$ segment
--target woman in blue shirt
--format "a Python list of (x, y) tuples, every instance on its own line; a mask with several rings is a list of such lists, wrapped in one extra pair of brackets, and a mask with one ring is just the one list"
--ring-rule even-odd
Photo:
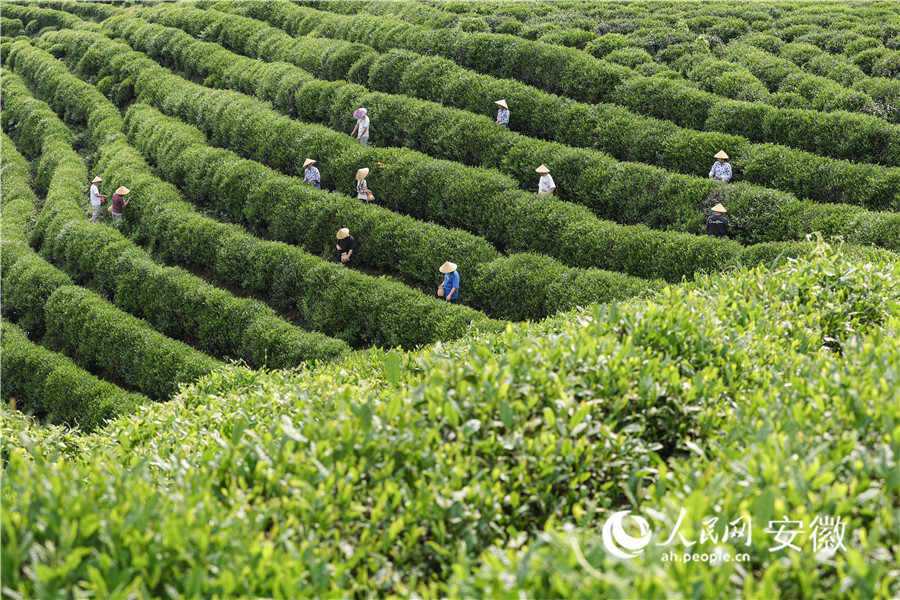
[(457, 271), (457, 264), (447, 261), (438, 270), (444, 274), (444, 280), (437, 290), (437, 296), (445, 299), (445, 301), (453, 303), (457, 301), (460, 281), (459, 273)]
[(732, 177), (732, 168), (728, 161), (729, 159), (728, 155), (723, 151), (719, 151), (715, 156), (717, 162), (713, 164), (708, 177), (717, 181), (726, 183), (729, 182)]
[(505, 100), (502, 99), (494, 103), (500, 106), (497, 117), (496, 122), (499, 125), (509, 128), (510, 112), (506, 103)]
[(320, 173), (318, 169), (313, 166), (316, 162), (315, 160), (307, 158), (303, 165), (305, 169), (303, 182), (312, 185), (317, 189), (321, 189), (320, 178)]

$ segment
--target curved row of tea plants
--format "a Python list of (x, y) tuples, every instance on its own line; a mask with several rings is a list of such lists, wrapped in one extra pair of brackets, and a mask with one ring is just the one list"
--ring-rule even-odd
[[(63, 193), (49, 194), (37, 222), (39, 249), (44, 256), (79, 282), (88, 282), (111, 298), (118, 307), (149, 322), (160, 332), (171, 337), (189, 336), (204, 351), (213, 355), (225, 355), (246, 360), (253, 367), (287, 368), (309, 360), (329, 360), (349, 350), (346, 344), (319, 334), (306, 332), (290, 324), (261, 302), (247, 298), (239, 298), (179, 269), (160, 267), (144, 252), (115, 229), (97, 226), (85, 221), (80, 205), (84, 184), (90, 179), (84, 166), (71, 148), (67, 128), (46, 104), (34, 99), (18, 77), (4, 70), (2, 88), (4, 98), (6, 126), (13, 122), (18, 139), (29, 142), (29, 154), (46, 162), (51, 156), (64, 170)], [(120, 180), (116, 179), (100, 185), (114, 190)], [(101, 157), (107, 149), (101, 147)]]
[(123, 45), (91, 32), (67, 30), (45, 34), (48, 40), (65, 48), (68, 56), (79, 60), (78, 68), (102, 78), (110, 76), (134, 86), (138, 99), (188, 123), (198, 124), (214, 144), (225, 146), (288, 174), (301, 174), (303, 156), (315, 156), (326, 175), (325, 181), (332, 189), (355, 190), (354, 173), (362, 166), (375, 165), (367, 179), (379, 195), (379, 203), (421, 219), (429, 219), (450, 227), (463, 226), (491, 242), (501, 251), (534, 251), (544, 253), (573, 266), (605, 268), (649, 279), (663, 277), (677, 280), (701, 268), (733, 262), (745, 251), (735, 242), (683, 234), (653, 231), (641, 226), (626, 227), (598, 220), (587, 208), (519, 191), (513, 181), (495, 172), (427, 158), (412, 150), (364, 148), (347, 136), (319, 126), (304, 125), (276, 113), (260, 102), (238, 93), (207, 89), (172, 75), (138, 53), (128, 52)]
[[(575, 47), (605, 60), (627, 65), (646, 76), (665, 71), (663, 65), (697, 50), (706, 50), (696, 44), (696, 35), (702, 34), (706, 43), (715, 53), (724, 43), (735, 39), (755, 44), (754, 40), (766, 39), (765, 49), (774, 53), (785, 42), (779, 36), (802, 40), (804, 60), (796, 60), (794, 54), (784, 56), (811, 74), (829, 78), (856, 92), (870, 96), (874, 103), (866, 111), (895, 123), (900, 119), (900, 83), (896, 79), (900, 53), (889, 51), (879, 39), (854, 33), (856, 29), (888, 39), (890, 28), (884, 14), (896, 16), (896, 12), (875, 9), (862, 12), (866, 22), (839, 28), (842, 23), (829, 22), (825, 29), (774, 17), (785, 5), (754, 3), (752, 10), (737, 8), (722, 14), (722, 2), (696, 18), (687, 18), (694, 7), (684, 4), (676, 5), (672, 14), (664, 13), (662, 4), (656, 4), (650, 13), (630, 13), (626, 19), (616, 20), (617, 10), (594, 6), (582, 19), (572, 13), (579, 12), (580, 6), (566, 6), (564, 13), (556, 12), (549, 18), (538, 16), (548, 12), (548, 7), (542, 6), (525, 25), (500, 15), (514, 14), (525, 19), (533, 4), (516, 6), (513, 12), (508, 6), (497, 6), (497, 14), (464, 17), (457, 6), (450, 12), (445, 12), (453, 3), (434, 3), (438, 8), (427, 9), (419, 3), (397, 2), (354, 3), (353, 11), (380, 14), (392, 13), (407, 21), (436, 28), (457, 27), (465, 31), (489, 31), (514, 34), (532, 40)], [(747, 70), (716, 79), (719, 88), (715, 93), (732, 97), (727, 92), (741, 93), (753, 88), (763, 94), (759, 81)], [(808, 102), (799, 94), (787, 93), (780, 100), (796, 108), (809, 108)], [(303, 2), (318, 8), (332, 11), (345, 8), (346, 4)], [(815, 59), (809, 62), (809, 47), (819, 49)], [(848, 56), (828, 54), (820, 46), (836, 52), (846, 51)], [(488, 7), (479, 5), (470, 7), (482, 13)]]
[(496, 34), (473, 34), (451, 30), (438, 30), (407, 24), (392, 18), (361, 15), (346, 17), (297, 6), (284, 1), (266, 2), (213, 2), (211, 8), (262, 19), (297, 36), (314, 32), (318, 35), (365, 43), (382, 52), (397, 48), (444, 56), (470, 69), (500, 77), (509, 77), (545, 90), (587, 102), (612, 101), (640, 113), (668, 120), (685, 127), (742, 135), (754, 141), (778, 143), (832, 157), (895, 166), (900, 165), (900, 125), (890, 124), (876, 117), (839, 111), (828, 113), (795, 109), (779, 109), (771, 106), (726, 99), (665, 77), (644, 77), (627, 68), (604, 61), (577, 50)]
[[(139, 12), (140, 18), (179, 28), (255, 58), (271, 61), (287, 61), (329, 80), (346, 78), (383, 92), (406, 94), (481, 114), (489, 112), (488, 92), (509, 99), (516, 111), (512, 129), (531, 136), (600, 149), (620, 160), (644, 162), (691, 175), (706, 176), (711, 155), (725, 147), (731, 156), (736, 180), (777, 188), (819, 202), (857, 204), (876, 210), (900, 208), (900, 170), (827, 158), (768, 144), (754, 144), (737, 136), (683, 129), (669, 122), (633, 114), (626, 109), (612, 105), (588, 105), (561, 98), (511, 80), (502, 80), (468, 71), (447, 60), (398, 51), (382, 55), (363, 45), (318, 38), (292, 38), (282, 31), (246, 17), (181, 5), (166, 4)], [(441, 145), (422, 133), (421, 126), (410, 132), (405, 125), (379, 119), (379, 135), (389, 135), (384, 128), (394, 123), (400, 130), (392, 136), (395, 145), (417, 136), (424, 151), (452, 152), (467, 164), (480, 159), (483, 166), (501, 165), (506, 152), (488, 149), (482, 140), (492, 140), (495, 145), (513, 143), (518, 138), (469, 116), (459, 118), (466, 123), (440, 129), (446, 114), (435, 120), (429, 113), (430, 123), (453, 142)], [(270, 99), (290, 116), (305, 108), (301, 118), (342, 127), (348, 116), (335, 110), (322, 111), (318, 105), (303, 100), (310, 76), (298, 74), (296, 82), (284, 82)], [(171, 51), (174, 47), (183, 48), (184, 40), (170, 39), (178, 45), (166, 48), (157, 33), (151, 38), (129, 35), (130, 41), (159, 58), (165, 53), (164, 64), (196, 74), (199, 56), (189, 57)], [(239, 86), (240, 91), (259, 94), (258, 87), (237, 84), (243, 71), (231, 64), (225, 73), (208, 80), (215, 85)], [(482, 150), (477, 157), (459, 150), (469, 141)], [(273, 69), (256, 77), (286, 77), (286, 73)], [(560, 185), (560, 194), (571, 194), (576, 185)], [(532, 171), (516, 169), (510, 172), (523, 178)], [(222, 64), (215, 61), (210, 65), (222, 71)], [(116, 29), (129, 31), (121, 21)]]
[(22, 330), (4, 319), (2, 323), (3, 355), (0, 372), (3, 382), (1, 399), (6, 403), (14, 403), (15, 408), (22, 412), (36, 417), (47, 423), (73, 425), (84, 431), (91, 431), (101, 426), (107, 421), (122, 415), (133, 413), (139, 405), (148, 404), (151, 400), (140, 394), (126, 392), (120, 388), (96, 377), (78, 366), (65, 356), (33, 343)]
[[(787, 265), (712, 277), (655, 299), (567, 315), (548, 331), (469, 339), (463, 346), (389, 357), (372, 352), (298, 376), (233, 369), (207, 378), (175, 403), (148, 411), (90, 438), (34, 429), (19, 419), (5, 419), (2, 453), (9, 466), (3, 480), (4, 554), (4, 585), (25, 597), (49, 597), (61, 588), (102, 595), (107, 590), (162, 597), (314, 597), (331, 595), (450, 597), (561, 596), (610, 597), (827, 595), (839, 587), (850, 598), (897, 595), (890, 550), (899, 542), (892, 494), (897, 482), (897, 372), (900, 295), (895, 264), (879, 263), (864, 267), (827, 254)], [(658, 544), (672, 528), (681, 508), (688, 512), (680, 533), (694, 541), (705, 517), (749, 518), (750, 547), (741, 539), (699, 541), (692, 552), (748, 552), (748, 562), (672, 564), (659, 560), (665, 548), (655, 545), (633, 559), (617, 560), (597, 542), (599, 523), (620, 509), (647, 516)], [(812, 549), (771, 551), (765, 524), (784, 515), (810, 523), (814, 515), (828, 515), (844, 525), (845, 549), (830, 553), (827, 564)]]
[[(702, 89), (727, 98), (772, 103), (769, 92), (757, 77), (762, 77), (745, 66), (715, 60), (709, 53), (709, 39), (704, 37), (704, 44), (692, 44), (694, 52), (685, 52), (677, 62), (670, 65), (689, 79), (700, 84)], [(810, 76), (794, 76), (791, 91), (801, 91), (811, 104), (791, 107), (821, 110), (849, 110), (873, 114), (875, 101), (863, 90), (847, 90), (831, 81), (809, 80)], [(443, 12), (435, 8), (427, 9), (417, 3), (401, 2), (369, 2), (357, 3), (352, 12), (381, 15), (393, 14), (406, 21), (438, 29), (454, 27), (466, 32), (466, 25), (451, 13)], [(532, 28), (517, 32), (509, 31), (527, 39), (538, 39), (544, 43), (558, 43), (583, 49), (600, 37), (596, 32), (576, 29), (569, 23), (552, 20), (546, 26), (550, 31), (537, 35), (540, 29)], [(616, 48), (602, 42), (592, 43), (590, 53), (596, 57), (635, 69), (639, 66), (660, 66), (653, 62), (653, 57), (642, 48), (629, 47), (626, 43)], [(335, 10), (330, 4), (318, 3), (311, 7), (327, 10)], [(722, 20), (717, 20), (713, 27), (723, 28)], [(646, 69), (640, 69), (643, 74), (651, 75)], [(340, 6), (336, 12), (345, 12)], [(746, 31), (739, 28), (736, 32)]]
[[(155, 400), (166, 400), (176, 393), (181, 383), (189, 383), (221, 366), (219, 362), (177, 341), (160, 334), (144, 322), (122, 311), (91, 291), (73, 285), (69, 277), (38, 256), (27, 244), (24, 231), (15, 227), (35, 219), (34, 197), (28, 185), (28, 171), (21, 168), (24, 158), (15, 158), (17, 153), (8, 137), (3, 136), (3, 232), (2, 251), (3, 315), (19, 323), (50, 348), (63, 350), (82, 368), (114, 378), (134, 387)], [(46, 410), (45, 416), (89, 428), (114, 415), (115, 409), (132, 410), (134, 398), (110, 403), (89, 401), (93, 396), (71, 390), (57, 381), (46, 390), (53, 393), (37, 405), (26, 403), (23, 409)], [(68, 183), (64, 176), (54, 175), (47, 196), (49, 203)], [(23, 389), (28, 384), (9, 383), (12, 389)], [(7, 169), (8, 161), (20, 164), (20, 168)], [(48, 377), (57, 370), (53, 369), (45, 372)], [(41, 385), (36, 378), (32, 385)], [(60, 171), (72, 171), (63, 167)]]
[(189, 196), (206, 202), (227, 214), (232, 221), (248, 225), (274, 239), (332, 255), (336, 224), (348, 227), (359, 242), (356, 253), (358, 263), (407, 276), (429, 292), (438, 283), (435, 274), (444, 257), (451, 257), (465, 276), (464, 303), (495, 317), (511, 320), (537, 319), (577, 306), (622, 299), (660, 288), (660, 282), (648, 281), (609, 271), (567, 268), (548, 257), (530, 254), (503, 257), (483, 239), (398, 215), (376, 206), (368, 207), (353, 198), (320, 191), (226, 150), (210, 148), (197, 129), (165, 116), (147, 105), (133, 105), (125, 116), (131, 142), (160, 169), (162, 174)]
[[(339, 82), (324, 84), (303, 71), (293, 72), (278, 63), (265, 70), (254, 62), (234, 56), (216, 45), (190, 41), (173, 31), (141, 26), (139, 18), (121, 17), (104, 22), (135, 47), (169, 66), (222, 86), (267, 98), (282, 110), (310, 122), (319, 122), (341, 131), (351, 128), (353, 107), (363, 105), (378, 116), (378, 139), (387, 140), (387, 144), (410, 147), (440, 158), (500, 169), (526, 188), (534, 186), (532, 163), (550, 166), (559, 185), (560, 197), (588, 205), (597, 215), (624, 223), (636, 219), (652, 227), (670, 227), (683, 221), (699, 229), (696, 197), (703, 197), (718, 186), (704, 177), (703, 184), (644, 165), (620, 164), (593, 150), (575, 150), (552, 143), (525, 139), (494, 124), (493, 120), (407, 98), (367, 92), (364, 88)], [(818, 200), (865, 205), (876, 208), (900, 210), (900, 170), (824, 159), (793, 150), (730, 143), (720, 137), (703, 141), (689, 131), (680, 139), (660, 139), (662, 131), (651, 136), (633, 131), (644, 145), (652, 139), (674, 150), (669, 157), (684, 166), (678, 170), (696, 170), (698, 143), (707, 141), (710, 156), (721, 143), (735, 153), (738, 178), (747, 173), (753, 177), (775, 175)], [(443, 69), (434, 69), (436, 59), (422, 59), (431, 65), (417, 69), (418, 58), (401, 52), (371, 59), (366, 55), (350, 67), (350, 71), (365, 72), (355, 67), (361, 62), (369, 63), (367, 79), (380, 87), (411, 77), (415, 82), (401, 88), (425, 89), (450, 83), (454, 78)], [(247, 19), (219, 13), (167, 5), (140, 14), (151, 19), (181, 27), (209, 38), (217, 28), (242, 47), (247, 47)], [(610, 115), (591, 115), (562, 111), (571, 124), (562, 130), (570, 131), (586, 125), (607, 131), (608, 138), (620, 138), (601, 119)], [(281, 42), (279, 52), (266, 52), (270, 59), (287, 55), (299, 63), (308, 62)], [(741, 193), (756, 194), (762, 191), (732, 185), (729, 196), (740, 211)], [(325, 63), (327, 44), (315, 51), (314, 40), (305, 40), (299, 45)], [(755, 215), (749, 216), (754, 232), (778, 230)], [(566, 163), (557, 170), (551, 157), (565, 155)], [(792, 212), (793, 217), (816, 229), (816, 224)], [(281, 83), (273, 86), (259, 86), (260, 78)], [(657, 206), (666, 214), (655, 214), (648, 206)], [(631, 181), (655, 182), (641, 187)], [(669, 124), (663, 130), (672, 133), (676, 127)], [(685, 216), (672, 216), (673, 209)], [(426, 72), (424, 79), (414, 74)]]
[(502, 326), (470, 308), (440, 302), (392, 281), (373, 278), (325, 261), (289, 245), (257, 239), (236, 226), (219, 223), (200, 215), (190, 204), (183, 202), (176, 188), (157, 179), (136, 150), (129, 146), (124, 134), (124, 125), (114, 105), (94, 88), (70, 74), (62, 64), (45, 52), (22, 41), (11, 44), (8, 61), (13, 70), (38, 87), (48, 103), (72, 122), (87, 122), (94, 144), (103, 151), (95, 172), (116, 173), (118, 180), (132, 182), (132, 200), (128, 211), (140, 235), (138, 239), (180, 264), (208, 270), (214, 276), (264, 297), (285, 310), (296, 311), (305, 326), (354, 344), (402, 345), (407, 347), (461, 336), (473, 325), (491, 328)]

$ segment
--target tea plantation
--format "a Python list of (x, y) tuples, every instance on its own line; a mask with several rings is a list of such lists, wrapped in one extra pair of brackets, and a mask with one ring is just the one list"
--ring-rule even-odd
[[(0, 420), (0, 598), (897, 598), (900, 584), (900, 3), (436, 0), (113, 2), (10, 1), (0, 5), (2, 368)], [(456, 303), (435, 294), (449, 260), (460, 275)], [(356, 243), (349, 263), (342, 264), (336, 236), (345, 227)], [(707, 235), (707, 218), (725, 208), (728, 236)], [(103, 201), (95, 223), (88, 189), (94, 179)]]

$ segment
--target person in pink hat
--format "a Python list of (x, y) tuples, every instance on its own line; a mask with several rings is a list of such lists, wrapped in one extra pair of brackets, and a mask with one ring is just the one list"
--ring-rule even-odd
[[(355, 135), (362, 144), (367, 147), (370, 133), (370, 118), (368, 117), (366, 108), (360, 108), (353, 112), (353, 117), (358, 121), (350, 135)], [(355, 134), (359, 131), (358, 135)]]

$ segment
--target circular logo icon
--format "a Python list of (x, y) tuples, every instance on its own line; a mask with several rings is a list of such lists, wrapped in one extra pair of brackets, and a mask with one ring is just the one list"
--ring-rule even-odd
[[(632, 558), (642, 551), (649, 543), (651, 535), (648, 522), (640, 516), (631, 516), (632, 520), (638, 525), (640, 532), (640, 537), (634, 537), (625, 532), (623, 525), (623, 520), (630, 515), (630, 511), (620, 511), (613, 514), (605, 523), (602, 532), (602, 540), (607, 550), (612, 554), (620, 558)], [(631, 553), (623, 551), (619, 547), (635, 552)]]

